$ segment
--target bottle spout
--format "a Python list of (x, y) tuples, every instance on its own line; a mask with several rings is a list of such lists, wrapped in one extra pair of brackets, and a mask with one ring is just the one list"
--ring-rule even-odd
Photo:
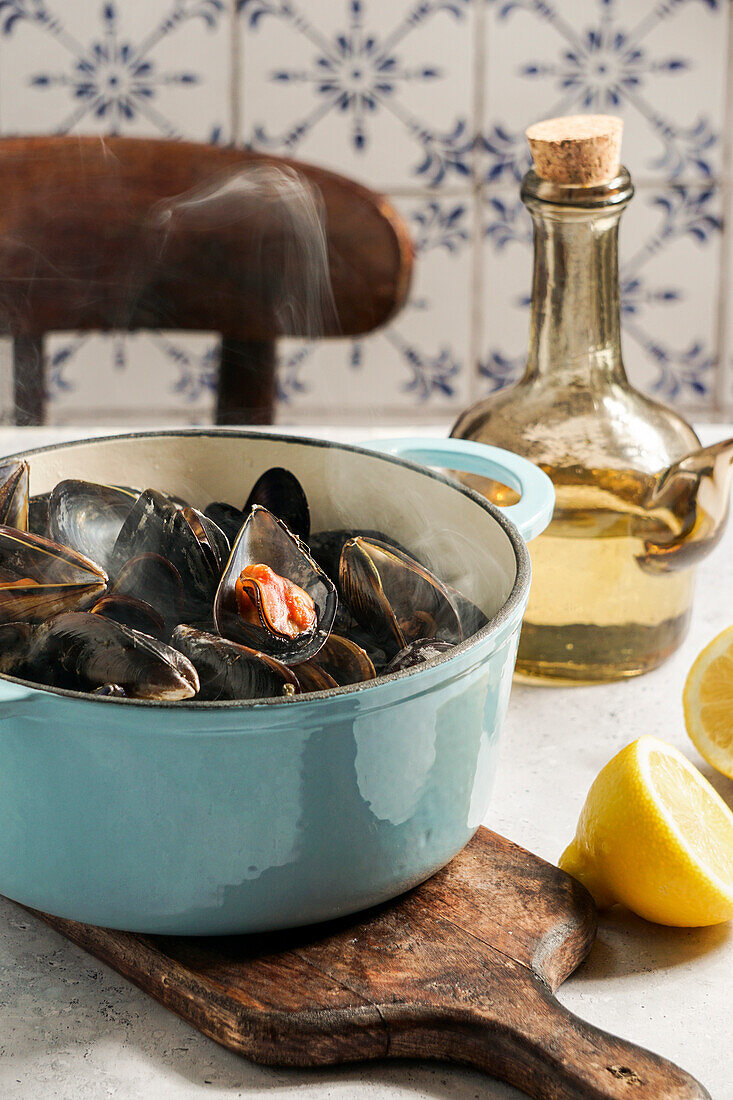
[(681, 570), (694, 566), (714, 548), (722, 535), (728, 518), (731, 482), (733, 478), (733, 437), (693, 452), (660, 473), (651, 487), (645, 505), (647, 509), (665, 520), (644, 543), (644, 554), (639, 557), (639, 564), (648, 571), (659, 573)]

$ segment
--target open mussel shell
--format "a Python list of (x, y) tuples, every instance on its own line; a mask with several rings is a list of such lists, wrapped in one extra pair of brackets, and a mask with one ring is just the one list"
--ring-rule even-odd
[(383, 671), (387, 674), (403, 670), (432, 660), (450, 651), (456, 647), (452, 643), (435, 639), (418, 639), (399, 652), (389, 663)]
[[(317, 664), (334, 682), (336, 686), (346, 686), (374, 679), (377, 675), (374, 664), (363, 648), (355, 642), (332, 632), (316, 656), (309, 664)], [(300, 680), (302, 665), (297, 665), (294, 670)]]
[(27, 531), (29, 527), (29, 466), (24, 460), (0, 464), (0, 525), (13, 527), (22, 531)]
[(323, 691), (339, 687), (338, 683), (315, 659), (301, 663), (297, 666), (296, 671), (301, 690), (306, 693)]
[(264, 472), (258, 479), (252, 489), (244, 507), (244, 512), (247, 516), (254, 505), (261, 505), (282, 521), (295, 536), (307, 543), (310, 535), (310, 514), (306, 494), (296, 476), (287, 469), (280, 467), (272, 467)]
[(63, 611), (82, 608), (94, 602), (103, 592), (107, 584), (107, 575), (100, 566), (70, 548), (33, 534), (0, 525), (0, 622), (20, 621), (39, 622)]
[[(182, 510), (167, 497), (153, 489), (146, 489), (138, 498), (123, 524), (116, 541), (110, 563), (110, 574), (116, 582), (120, 572), (129, 560), (145, 554), (153, 554), (163, 558), (173, 566), (181, 580), (183, 595), (183, 619), (203, 619), (210, 614), (218, 578), (212, 573), (206, 553)], [(151, 603), (147, 596), (139, 592), (130, 593)]]
[(185, 506), (182, 511), (202, 548), (213, 574), (219, 578), (229, 556), (231, 548), (229, 538), (218, 526), (215, 522), (198, 510), (190, 506)]
[[(338, 599), (334, 584), (317, 565), (301, 542), (288, 530), (286, 526), (265, 508), (255, 505), (238, 536), (218, 587), (214, 603), (214, 616), (217, 629), (221, 635), (275, 657), (289, 665), (310, 659), (320, 650), (329, 635), (336, 611)], [(240, 574), (248, 565), (266, 564), (277, 574), (292, 582), (308, 593), (315, 605), (316, 621), (314, 628), (293, 638), (286, 637), (273, 631), (262, 617), (254, 624), (247, 622), (239, 615), (235, 587)]]
[(339, 571), (340, 588), (353, 614), (362, 627), (374, 636), (390, 659), (412, 642), (420, 638), (435, 638), (456, 644), (462, 640), (462, 631), (457, 612), (444, 585), (437, 577), (407, 554), (385, 543), (358, 537), (346, 542), (342, 550)]
[(396, 548), (406, 552), (401, 545), (380, 531), (368, 529), (327, 529), (314, 534), (310, 537), (309, 544), (310, 553), (316, 562), (333, 581), (338, 587), (339, 581), (339, 569), (342, 549), (347, 542), (356, 537), (370, 539)]
[(27, 666), (27, 677), (52, 686), (91, 692), (108, 684), (120, 685), (128, 697), (169, 702), (191, 698), (196, 695), (199, 685), (196, 669), (181, 652), (153, 638), (96, 614), (71, 612), (57, 616), (35, 629)]
[(186, 656), (195, 667), (199, 676), (200, 688), (197, 698), (204, 701), (282, 698), (300, 692), (299, 683), (292, 671), (279, 661), (264, 654), (226, 639), (184, 624), (177, 627), (171, 638), (171, 644)]
[(112, 594), (101, 597), (91, 608), (91, 613), (103, 616), (129, 628), (134, 629), (164, 641), (169, 634), (162, 615), (146, 602), (130, 596), (119, 594)]
[(163, 619), (165, 631), (169, 634), (183, 619), (184, 594), (182, 580), (176, 568), (165, 558), (157, 554), (145, 553), (132, 558), (124, 564), (117, 574), (115, 582), (109, 591), (111, 596), (131, 598), (142, 601)]
[(226, 536), (232, 546), (246, 519), (246, 515), (244, 511), (230, 504), (223, 502), (211, 502), (204, 510), (204, 516), (213, 521)]
[(457, 612), (464, 640), (470, 638), (489, 622), (488, 616), (475, 604), (454, 587), (446, 584), (445, 587)]
[(135, 491), (98, 483), (75, 479), (59, 481), (49, 497), (47, 524), (50, 538), (85, 555), (108, 571), (112, 563), (112, 555), (118, 535), (137, 498)]
[(363, 648), (349, 639), (332, 632), (315, 657), (294, 667), (294, 671), (300, 682), (302, 690), (307, 692), (327, 690), (331, 688), (351, 685), (374, 679), (377, 675), (374, 664)]

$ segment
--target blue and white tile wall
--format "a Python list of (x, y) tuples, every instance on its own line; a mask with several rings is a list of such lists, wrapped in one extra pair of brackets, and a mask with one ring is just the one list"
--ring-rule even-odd
[[(391, 325), (363, 340), (305, 344), (285, 341), (280, 349), (280, 420), (449, 419), (469, 401), (517, 378), (525, 352), (532, 235), (517, 190), (528, 161), (523, 129), (538, 118), (582, 111), (621, 113), (625, 121), (624, 156), (639, 189), (623, 223), (623, 301), (626, 361), (632, 378), (645, 389), (689, 411), (720, 416), (733, 414), (733, 270), (729, 237), (733, 144), (728, 137), (733, 113), (732, 4), (723, 0), (236, 0), (0, 0), (0, 133), (74, 132), (154, 135), (245, 144), (324, 164), (386, 192), (406, 217), (417, 245), (417, 270), (409, 303)], [(211, 417), (217, 350), (213, 337), (172, 334), (73, 337), (65, 333), (47, 340), (50, 419), (58, 422), (205, 421)]]

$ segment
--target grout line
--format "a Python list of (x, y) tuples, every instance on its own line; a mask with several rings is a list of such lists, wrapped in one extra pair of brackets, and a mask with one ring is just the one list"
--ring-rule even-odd
[(243, 53), (241, 37), (241, 26), (237, 11), (237, 0), (229, 0), (230, 4), (229, 14), (230, 22), (230, 63), (231, 69), (230, 92), (230, 107), (231, 141), (235, 146), (240, 145), (242, 141), (240, 109), (241, 99)]
[[(726, 406), (726, 377), (730, 366), (729, 361), (730, 353), (727, 318), (727, 309), (730, 290), (731, 242), (732, 227), (730, 223), (730, 190), (724, 185), (722, 193), (723, 204), (722, 217), (722, 236), (719, 261), (716, 336), (718, 358), (713, 396), (714, 408), (718, 413), (724, 411)], [(723, 163), (723, 178), (729, 180), (733, 148), (729, 129), (733, 123), (733, 5), (729, 5), (727, 59), (722, 147)]]

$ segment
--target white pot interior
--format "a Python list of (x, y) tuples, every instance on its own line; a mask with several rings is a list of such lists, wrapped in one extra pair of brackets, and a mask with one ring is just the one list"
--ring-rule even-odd
[(32, 495), (51, 490), (63, 478), (77, 478), (143, 488), (152, 487), (181, 496), (200, 509), (216, 499), (242, 507), (256, 478), (270, 466), (283, 466), (295, 472), (309, 498), (313, 532), (329, 528), (375, 528), (402, 542), (442, 578), (476, 603), (491, 618), (508, 599), (518, 573), (515, 552), (508, 534), (486, 509), (453, 486), (389, 460), (344, 449), (339, 446), (234, 434), (181, 433), (96, 440), (57, 447), (29, 456)]

